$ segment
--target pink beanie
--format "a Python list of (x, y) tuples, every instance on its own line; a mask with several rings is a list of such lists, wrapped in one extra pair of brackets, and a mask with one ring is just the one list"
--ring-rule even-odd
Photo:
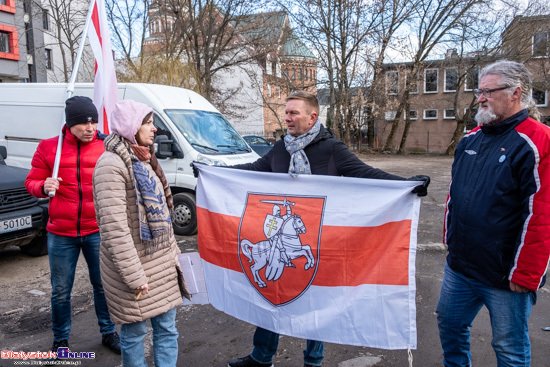
[(112, 132), (117, 134), (125, 138), (133, 144), (137, 144), (135, 137), (141, 126), (144, 118), (154, 109), (144, 104), (128, 99), (126, 100), (122, 100), (117, 102), (111, 116), (110, 126)]

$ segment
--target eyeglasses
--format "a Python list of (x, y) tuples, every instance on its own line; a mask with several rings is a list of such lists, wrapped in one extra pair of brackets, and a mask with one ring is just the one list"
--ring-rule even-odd
[(482, 95), (483, 95), (487, 98), (490, 98), (492, 93), (493, 92), (510, 88), (512, 88), (508, 86), (504, 86), (504, 87), (495, 88), (491, 89), (483, 88), (485, 89), (475, 89), (474, 92), (475, 97), (478, 98)]

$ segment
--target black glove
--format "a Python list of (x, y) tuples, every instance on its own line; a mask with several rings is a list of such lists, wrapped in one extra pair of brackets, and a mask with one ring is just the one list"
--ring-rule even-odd
[(430, 181), (430, 177), (425, 175), (417, 175), (406, 179), (406, 181), (423, 181), (423, 184), (417, 186), (410, 192), (416, 194), (420, 197), (426, 196), (427, 194), (427, 189), (429, 185)]
[(198, 165), (204, 165), (205, 163), (200, 162), (196, 161), (192, 161), (190, 165), (193, 171), (193, 176), (196, 178), (198, 178), (199, 174), (199, 169), (195, 166)]

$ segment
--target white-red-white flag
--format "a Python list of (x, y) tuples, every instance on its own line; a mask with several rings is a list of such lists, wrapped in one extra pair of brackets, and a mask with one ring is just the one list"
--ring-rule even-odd
[(216, 308), (230, 315), (278, 333), (313, 340), (388, 349), (416, 349), (415, 267), (416, 239), (420, 201), (411, 191), (419, 182), (363, 179), (315, 175), (300, 175), (294, 178), (287, 174), (245, 171), (201, 165), (197, 192), (198, 242), (210, 303)]
[(94, 84), (94, 101), (99, 113), (98, 129), (106, 134), (110, 134), (109, 119), (111, 114), (118, 99), (118, 90), (113, 56), (110, 39), (110, 33), (107, 21), (105, 6), (105, 0), (96, 0), (91, 14), (92, 28), (88, 33), (90, 42), (96, 61), (96, 70)]

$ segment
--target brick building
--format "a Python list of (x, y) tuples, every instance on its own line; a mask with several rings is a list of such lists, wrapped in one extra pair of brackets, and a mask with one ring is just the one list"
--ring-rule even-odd
[[(410, 128), (406, 142), (406, 150), (412, 151), (445, 152), (451, 141), (459, 120), (465, 120), (464, 133), (477, 125), (473, 119), (477, 106), (473, 90), (479, 86), (479, 72), (483, 66), (500, 59), (510, 59), (523, 62), (533, 74), (533, 86), (532, 95), (542, 116), (542, 120), (548, 122), (550, 118), (550, 109), (548, 105), (550, 45), (550, 16), (526, 17), (515, 17), (502, 35), (502, 49), (497, 52), (480, 51), (460, 57), (455, 50), (449, 49), (444, 59), (427, 61), (422, 66), (418, 73), (417, 82), (411, 82), (409, 108), (404, 110), (398, 130), (391, 149), (396, 150), (400, 143), (407, 111), (410, 119)], [(382, 144), (387, 138), (405, 87), (406, 79), (410, 77), (412, 63), (401, 63), (384, 64), (382, 69), (384, 85), (377, 98), (378, 112), (375, 125), (375, 135)]]

